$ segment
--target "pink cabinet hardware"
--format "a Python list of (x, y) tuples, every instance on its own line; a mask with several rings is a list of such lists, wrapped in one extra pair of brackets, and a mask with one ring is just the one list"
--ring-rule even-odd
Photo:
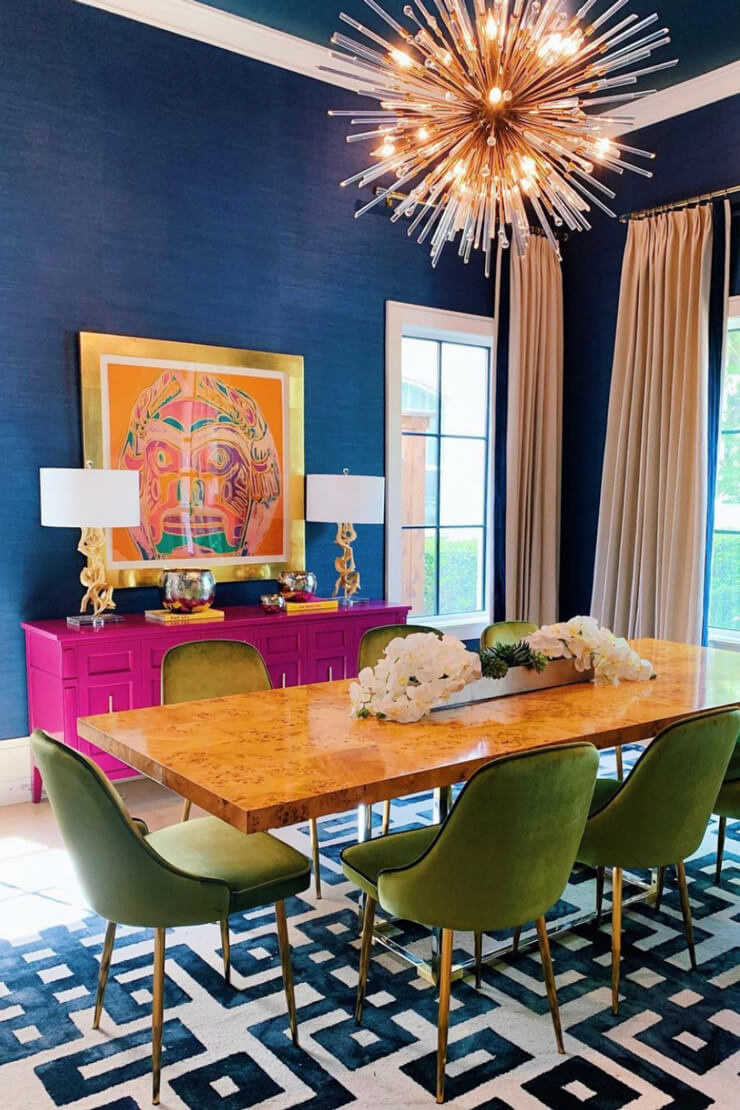
[[(161, 660), (173, 645), (194, 640), (226, 638), (249, 642), (261, 651), (275, 687), (336, 680), (355, 676), (359, 641), (367, 628), (406, 622), (408, 607), (376, 601), (366, 606), (302, 615), (267, 615), (257, 606), (231, 607), (223, 621), (194, 625), (161, 626), (147, 622), (141, 614), (127, 616), (125, 622), (98, 631), (69, 629), (63, 620), (24, 622), (30, 730), (39, 727), (90, 756), (113, 781), (137, 774), (130, 767), (77, 736), (77, 717), (159, 705)], [(33, 801), (40, 801), (42, 785), (37, 769), (32, 767)]]

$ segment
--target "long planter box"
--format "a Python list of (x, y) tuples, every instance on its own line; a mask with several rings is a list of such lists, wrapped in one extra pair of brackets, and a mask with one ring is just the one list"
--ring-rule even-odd
[(446, 709), (511, 695), (590, 681), (593, 671), (580, 672), (576, 670), (574, 661), (570, 659), (552, 660), (541, 673), (526, 667), (513, 667), (502, 679), (483, 678), (467, 686), (461, 691), (451, 696), (446, 702), (434, 707), (434, 711), (442, 711)]

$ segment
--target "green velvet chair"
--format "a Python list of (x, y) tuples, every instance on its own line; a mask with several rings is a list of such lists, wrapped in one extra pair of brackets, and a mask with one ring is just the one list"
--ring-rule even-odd
[[(415, 633), (433, 633), (441, 637), (442, 633), (438, 630), (429, 626), (408, 624), (396, 624), (369, 629), (363, 635), (360, 642), (358, 653), (358, 672), (367, 667), (374, 668), (382, 656), (389, 643), (394, 639), (399, 637), (404, 638)], [(392, 800), (388, 799), (384, 802), (382, 822), (382, 835), (387, 835), (390, 824)]]
[(532, 622), (522, 621), (504, 621), (488, 625), (481, 634), (480, 645), (482, 649), (492, 647), (497, 643), (508, 645), (516, 645), (524, 638), (537, 631), (538, 626)]
[(598, 754), (591, 744), (578, 743), (496, 759), (471, 776), (443, 825), (392, 834), (351, 846), (342, 852), (343, 872), (366, 894), (355, 1018), (361, 1020), (372, 942), (376, 903), (393, 916), (442, 930), (441, 943), (437, 1069), (437, 1102), (443, 1102), (454, 931), (505, 931), (535, 919), (558, 1052), (564, 1052), (557, 999), (544, 916), (561, 895), (567, 883), (586, 822), (598, 767)]
[[(272, 682), (262, 655), (254, 646), (243, 642), (220, 639), (210, 639), (179, 644), (170, 649), (163, 657), (161, 668), (161, 704), (179, 703), (268, 690), (272, 689)], [(321, 898), (320, 854), (317, 821), (313, 818), (309, 822), (316, 898)], [(186, 822), (190, 815), (192, 802), (184, 800), (182, 819)]]
[(733, 710), (698, 715), (665, 728), (651, 743), (623, 783), (605, 778), (597, 780), (591, 812), (578, 853), (578, 860), (597, 869), (597, 913), (600, 917), (605, 867), (612, 868), (612, 1011), (618, 1013), (620, 972), (623, 870), (660, 869), (663, 876), (668, 865), (676, 868), (685, 931), (692, 968), (696, 968), (693, 932), (684, 861), (699, 848), (740, 730), (740, 712)]
[(293, 1039), (297, 1044), (297, 1024), (284, 900), (310, 887), (310, 862), (304, 855), (267, 833), (244, 835), (216, 818), (202, 818), (148, 833), (145, 823), (130, 818), (119, 796), (95, 763), (36, 729), (30, 740), (60, 830), (92, 909), (108, 921), (100, 966), (93, 1028), (99, 1028), (117, 924), (155, 929), (152, 1018), (153, 1103), (159, 1103), (163, 1013), (165, 944), (166, 928), (221, 922), (225, 978), (230, 979), (228, 915), (274, 903), (284, 984)]
[(740, 820), (740, 736), (737, 742), (716, 803), (713, 811), (719, 818), (716, 872), (715, 881), (718, 886), (721, 881), (722, 862), (727, 820)]

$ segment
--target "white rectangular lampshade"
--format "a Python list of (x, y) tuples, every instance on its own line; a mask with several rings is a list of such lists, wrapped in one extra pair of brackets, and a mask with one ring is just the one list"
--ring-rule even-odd
[(346, 474), (315, 474), (307, 476), (307, 501), (306, 520), (314, 522), (366, 524), (379, 524), (384, 522), (384, 499), (385, 479), (381, 477)]
[(82, 468), (40, 468), (41, 522), (44, 526), (85, 528), (134, 527), (140, 523), (139, 476), (137, 471)]

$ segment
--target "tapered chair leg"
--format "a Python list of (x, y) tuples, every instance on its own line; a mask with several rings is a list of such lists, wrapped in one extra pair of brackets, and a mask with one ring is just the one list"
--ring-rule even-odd
[(230, 946), (229, 923), (228, 917), (221, 920), (220, 925), (224, 967), (224, 977), (227, 984), (231, 985), (231, 965)]
[(321, 899), (322, 895), (321, 884), (320, 861), (320, 855), (318, 829), (317, 820), (313, 817), (310, 821), (310, 832), (312, 859), (313, 865), (315, 894), (317, 899)]
[(622, 910), (622, 868), (614, 868), (612, 884), (612, 927), (611, 962), (612, 1011), (614, 1015), (618, 1014), (621, 948)]
[(512, 954), (515, 958), (519, 953), (519, 946), (522, 930), (522, 926), (518, 926), (513, 930), (512, 947)]
[(660, 913), (660, 911), (664, 889), (666, 872), (667, 869), (664, 865), (658, 868), (656, 895), (655, 902), (655, 911)]
[(553, 970), (545, 918), (541, 917), (537, 919), (536, 924), (541, 961), (543, 968), (549, 1005), (554, 1029), (558, 1053), (565, 1054), (555, 979)]
[(482, 966), (482, 946), (483, 934), (479, 931), (474, 932), (475, 954), (475, 983), (476, 989), (480, 989), (481, 984)]
[(291, 1033), (294, 1044), (298, 1045), (298, 1031), (290, 949), (284, 901), (279, 901), (275, 905), (278, 938), (283, 980), (289, 1016)]
[(181, 817), (181, 821), (184, 822), (188, 821), (190, 816), (192, 806), (192, 802), (190, 800), (184, 799)]
[(106, 989), (117, 927), (115, 922), (108, 922), (101, 957), (94, 1014), (93, 1029), (99, 1029), (105, 992)]
[(601, 923), (603, 899), (603, 894), (605, 874), (605, 867), (598, 867), (596, 874), (596, 927), (599, 928)]
[(165, 944), (166, 930), (158, 927), (155, 931), (153, 970), (152, 1015), (152, 1103), (159, 1104), (160, 1099), (160, 1083), (162, 1044), (165, 952)]
[(717, 855), (715, 879), (716, 886), (721, 883), (721, 875), (726, 826), (727, 817), (720, 817), (719, 821), (717, 845)]
[(384, 801), (381, 834), (384, 836), (388, 834), (390, 825), (391, 815), (391, 807), (392, 803), (390, 799)]
[(689, 951), (691, 966), (693, 970), (697, 970), (692, 919), (684, 862), (680, 860), (676, 865), (678, 884), (686, 938)]
[(355, 1020), (357, 1024), (361, 1023), (366, 986), (371, 954), (373, 935), (376, 901), (366, 895), (364, 910), (358, 981), (355, 1014)]
[(620, 782), (624, 780), (623, 755), (621, 745), (617, 745), (615, 749), (616, 757), (616, 763), (617, 777)]
[(454, 934), (452, 930), (444, 929), (441, 935), (441, 943), (439, 989), (438, 1044), (437, 1051), (437, 1078), (436, 1103), (442, 1103), (444, 1099), (445, 1074), (448, 1038), (452, 958)]

